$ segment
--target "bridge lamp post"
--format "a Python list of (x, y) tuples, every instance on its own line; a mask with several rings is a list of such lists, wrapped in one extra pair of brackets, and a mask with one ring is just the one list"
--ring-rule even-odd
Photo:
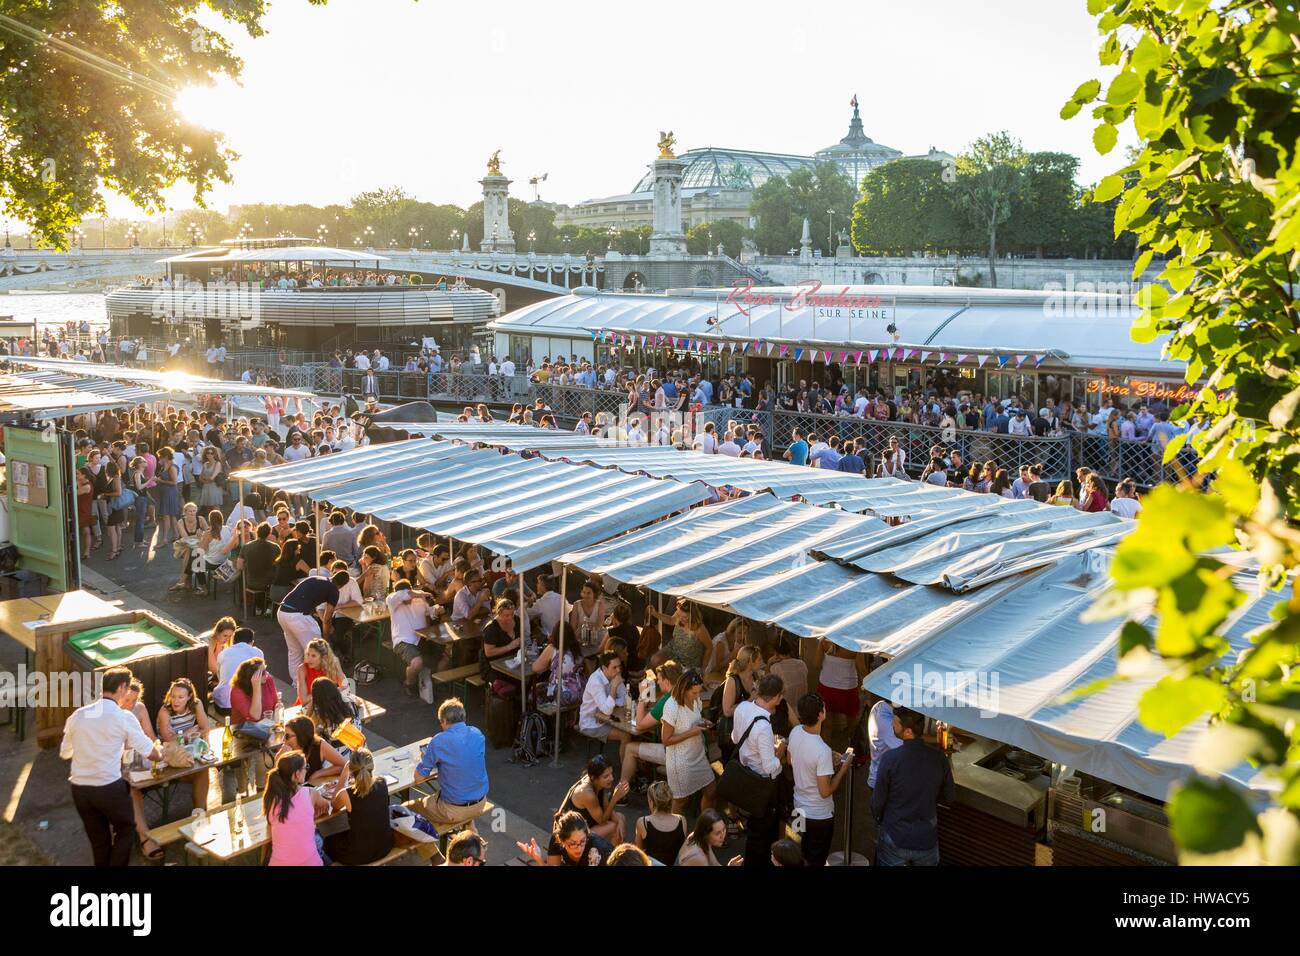
[(410, 240), (410, 244), (411, 252), (416, 252), (417, 250), (419, 231), (416, 227), (413, 226), (408, 229), (408, 233)]
[(828, 238), (827, 255), (831, 257), (834, 253), (833, 238), (833, 220), (835, 212), (834, 209), (828, 209)]
[(368, 225), (363, 228), (362, 234), (366, 245), (366, 248), (371, 249), (373, 248), (373, 241), (375, 234), (374, 228)]
[(324, 245), (328, 239), (329, 231), (328, 227), (323, 224), (318, 226), (317, 234), (318, 243)]
[(535, 230), (530, 230), (527, 237), (530, 245), (530, 254), (534, 252), (535, 241), (536, 239), (536, 234)]

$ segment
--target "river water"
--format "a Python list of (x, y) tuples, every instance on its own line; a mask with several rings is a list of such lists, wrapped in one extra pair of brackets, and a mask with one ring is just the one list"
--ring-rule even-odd
[(0, 316), (11, 316), (20, 320), (36, 320), (38, 330), (50, 326), (63, 327), (68, 321), (80, 324), (83, 320), (88, 322), (93, 329), (108, 325), (104, 293), (62, 293), (16, 294), (0, 294)]

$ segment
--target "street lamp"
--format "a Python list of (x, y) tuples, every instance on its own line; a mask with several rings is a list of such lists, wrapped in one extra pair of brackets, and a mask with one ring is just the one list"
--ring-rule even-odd
[(410, 240), (410, 247), (412, 252), (417, 252), (418, 236), (419, 230), (413, 226), (408, 229), (408, 233)]
[(317, 234), (318, 243), (324, 245), (328, 239), (329, 231), (328, 227), (323, 224), (318, 226)]
[(368, 225), (364, 227), (362, 233), (367, 249), (373, 249), (373, 240), (375, 233), (374, 229)]
[(191, 246), (197, 246), (198, 243), (202, 236), (202, 230), (197, 224), (191, 223), (187, 230), (189, 237)]
[(453, 228), (449, 234), (450, 249), (454, 252), (458, 247), (461, 234), (460, 229)]
[(834, 209), (828, 209), (829, 220), (828, 221), (828, 239), (827, 256), (834, 256), (833, 245), (833, 218), (835, 213)]
[(534, 246), (536, 238), (536, 234), (535, 230), (530, 230), (527, 237), (530, 245), (530, 253), (534, 252)]

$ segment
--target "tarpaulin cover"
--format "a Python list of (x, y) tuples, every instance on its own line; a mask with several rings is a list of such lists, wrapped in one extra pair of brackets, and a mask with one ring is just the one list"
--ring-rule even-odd
[[(1086, 623), (1079, 616), (1111, 587), (1107, 571), (1108, 551), (1100, 550), (1068, 558), (1055, 566), (1022, 578), (998, 600), (985, 602), (972, 613), (937, 631), (867, 677), (866, 686), (871, 692), (967, 731), (1009, 744), (1163, 801), (1173, 784), (1191, 774), (1195, 747), (1209, 725), (1201, 720), (1168, 739), (1142, 726), (1137, 720), (1138, 700), (1165, 672), (1161, 669), (1113, 683), (1089, 695), (1068, 699), (1073, 692), (1116, 674), (1118, 641), (1123, 619)], [(1229, 660), (1250, 644), (1246, 634), (1267, 622), (1270, 610), (1283, 597), (1276, 592), (1256, 593), (1254, 575), (1240, 572), (1233, 581), (1249, 598), (1224, 631), (1231, 648)], [(1245, 763), (1226, 771), (1225, 777), (1252, 791), (1274, 789), (1273, 782)]]
[(662, 481), (515, 456), (425, 439), (372, 446), (277, 467), (236, 473), (240, 477), (274, 489), (289, 491), (478, 546), (509, 558), (518, 571), (535, 567), (573, 549), (604, 540), (685, 509), (710, 497), (702, 485)]

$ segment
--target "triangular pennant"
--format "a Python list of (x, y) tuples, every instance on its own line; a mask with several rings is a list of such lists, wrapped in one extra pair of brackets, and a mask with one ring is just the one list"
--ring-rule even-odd
[(794, 354), (794, 361), (798, 362), (800, 361), (804, 351), (802, 348), (796, 348)]
[(843, 365), (846, 361), (848, 354), (846, 351), (841, 351), (839, 360), (839, 364)]
[(785, 357), (789, 349), (789, 346), (784, 344), (779, 347), (779, 357)]
[(920, 360), (923, 365), (930, 357), (931, 353), (927, 351), (922, 351), (920, 354)]
[(1016, 355), (1016, 366), (1019, 367), (1027, 360), (1029, 356), (1025, 355)]
[(870, 349), (866, 352), (868, 360), (868, 364), (873, 364), (876, 362), (878, 351), (874, 349)]
[(978, 358), (978, 366), (982, 369), (988, 359), (988, 355), (979, 355)]
[(862, 351), (858, 351), (854, 353), (854, 357), (855, 365), (860, 365), (863, 353)]
[(1004, 367), (1007, 363), (1009, 359), (1009, 356), (998, 356), (997, 361), (999, 368)]
[(1041, 354), (1039, 354), (1034, 356), (1034, 362), (1035, 366), (1039, 366), (1044, 360), (1046, 356)]
[(969, 354), (958, 354), (956, 357), (956, 361), (959, 363), (965, 363), (969, 358)]

